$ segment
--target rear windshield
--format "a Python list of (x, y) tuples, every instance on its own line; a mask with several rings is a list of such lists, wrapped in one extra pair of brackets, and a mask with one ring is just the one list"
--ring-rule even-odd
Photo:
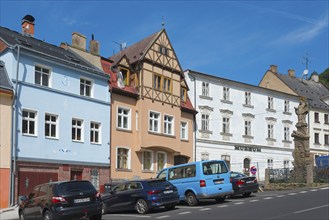
[(203, 167), (203, 171), (204, 175), (209, 175), (218, 174), (227, 173), (228, 171), (227, 167), (224, 161), (212, 161), (208, 162), (204, 162), (202, 165)]
[(64, 194), (73, 192), (88, 191), (96, 191), (94, 187), (91, 183), (87, 181), (83, 181), (79, 182), (71, 181), (73, 182), (67, 182), (59, 184), (58, 189), (59, 192)]
[(159, 187), (168, 186), (171, 184), (165, 180), (159, 179), (160, 180), (156, 180), (148, 181), (148, 185), (151, 187)]

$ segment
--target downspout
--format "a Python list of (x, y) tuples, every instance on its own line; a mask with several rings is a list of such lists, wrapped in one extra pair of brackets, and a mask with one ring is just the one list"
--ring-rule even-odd
[[(193, 144), (194, 161), (196, 161), (196, 128), (197, 130), (196, 121), (196, 115), (194, 115), (194, 140)], [(194, 104), (194, 108), (196, 108), (196, 79), (192, 74), (189, 74), (191, 78), (192, 82), (193, 80), (194, 94), (194, 102), (193, 100)], [(188, 72), (190, 73), (190, 71)]]
[(13, 206), (15, 202), (15, 183), (16, 171), (16, 167), (17, 141), (17, 97), (18, 83), (19, 69), (20, 49), (20, 45), (17, 45), (17, 56), (16, 73), (16, 77), (15, 88), (13, 97), (13, 99), (14, 97), (12, 111), (13, 109), (12, 118), (12, 144), (10, 156), (11, 163), (10, 164), (10, 172), (11, 176), (10, 183), (10, 205)]

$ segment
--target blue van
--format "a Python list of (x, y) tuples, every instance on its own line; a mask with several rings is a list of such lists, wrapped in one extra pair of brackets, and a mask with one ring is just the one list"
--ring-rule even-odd
[(230, 173), (226, 163), (224, 160), (209, 160), (207, 161), (200, 161), (177, 165), (161, 170), (157, 177), (161, 179), (165, 179), (177, 187), (180, 198), (180, 201), (186, 201), (189, 206), (193, 206), (197, 205), (200, 199), (214, 199), (219, 202), (223, 202), (227, 196), (233, 194), (232, 185), (230, 182)]

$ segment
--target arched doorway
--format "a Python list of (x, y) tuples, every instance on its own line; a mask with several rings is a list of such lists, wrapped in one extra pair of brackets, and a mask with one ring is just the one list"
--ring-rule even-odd
[(249, 158), (245, 158), (243, 163), (244, 173), (245, 174), (249, 176), (250, 168), (250, 159)]

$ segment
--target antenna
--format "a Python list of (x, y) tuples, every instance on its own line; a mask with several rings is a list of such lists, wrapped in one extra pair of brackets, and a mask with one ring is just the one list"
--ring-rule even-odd
[(164, 16), (162, 16), (162, 27), (163, 29), (165, 25), (164, 20)]
[(310, 54), (308, 53), (306, 53), (306, 55), (302, 57), (301, 62), (301, 63), (305, 65), (305, 69), (302, 74), (302, 78), (305, 78), (306, 80), (309, 71), (308, 70), (308, 64), (312, 62), (310, 60), (309, 58)]
[(115, 43), (120, 46), (120, 51), (124, 50), (126, 47), (126, 42), (119, 43), (115, 41), (112, 41)]

